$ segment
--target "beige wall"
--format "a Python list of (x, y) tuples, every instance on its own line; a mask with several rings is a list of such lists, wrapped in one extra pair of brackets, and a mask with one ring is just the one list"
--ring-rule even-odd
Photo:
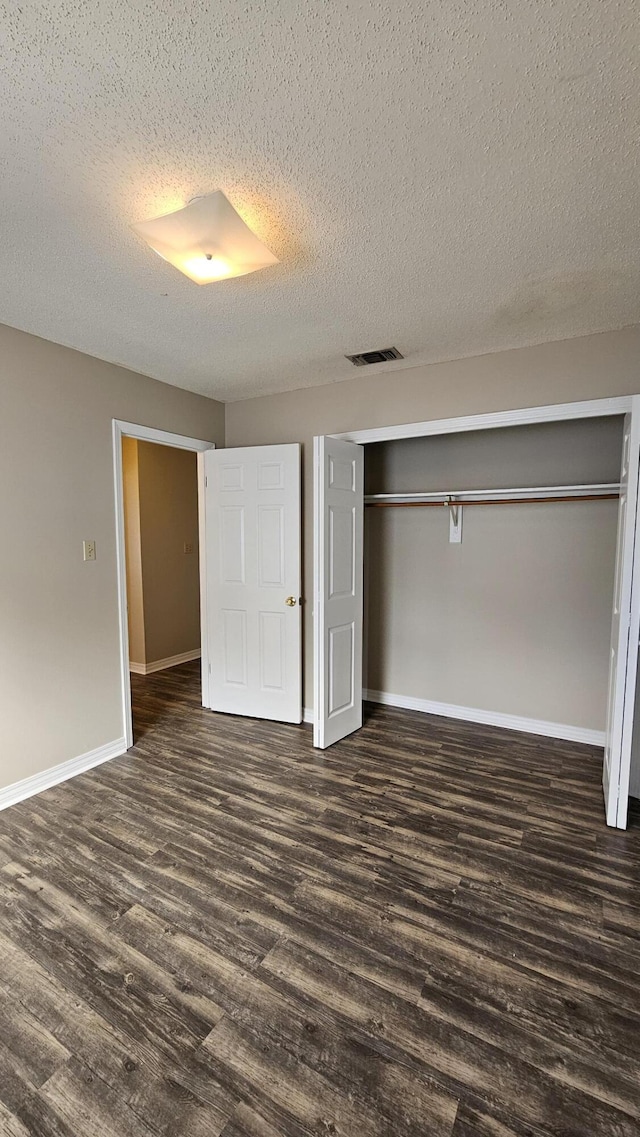
[(312, 535), (312, 436), (367, 427), (640, 392), (640, 326), (619, 331), (422, 367), (372, 375), (366, 372), (344, 382), (230, 404), (226, 406), (226, 446), (302, 441), (304, 468), (305, 644), (305, 706), (312, 705), (311, 635)]
[[(141, 578), (144, 633), (143, 655), (136, 657), (130, 644), (130, 658), (136, 662), (148, 664), (200, 648), (200, 608), (199, 585), (197, 458), (195, 453), (146, 442), (137, 442)], [(184, 545), (191, 545), (192, 553), (185, 553)]]
[[(546, 505), (465, 507), (462, 544), (450, 544), (448, 510), (367, 508), (365, 520), (368, 612), (368, 687), (377, 691), (598, 730), (604, 729), (618, 503), (605, 501)], [(394, 442), (365, 448), (367, 492), (507, 487), (610, 482), (619, 480), (623, 423), (620, 417)]]
[(142, 663), (146, 662), (142, 568), (142, 556), (140, 532), (140, 497), (138, 467), (138, 443), (136, 439), (123, 436), (122, 443), (123, 477), (123, 492), (127, 589), (127, 606), (130, 660)]
[[(219, 404), (15, 330), (0, 327), (0, 485), (2, 489), (3, 546), (0, 561), (0, 787), (10, 784), (120, 738), (123, 732), (120, 690), (112, 441), (113, 417), (223, 443), (225, 409)], [(82, 540), (91, 538), (97, 542), (97, 561), (83, 563)]]

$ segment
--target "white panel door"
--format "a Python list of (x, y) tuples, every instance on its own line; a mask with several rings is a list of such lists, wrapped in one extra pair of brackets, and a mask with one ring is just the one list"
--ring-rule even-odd
[(362, 684), (364, 453), (361, 446), (327, 437), (316, 437), (314, 444), (314, 746), (324, 749), (362, 726)]
[(640, 559), (638, 547), (638, 489), (640, 462), (640, 397), (633, 397), (632, 412), (625, 417), (614, 593), (606, 733), (603, 769), (603, 783), (607, 825), (626, 829), (635, 702), (640, 614)]
[(300, 448), (298, 444), (213, 450), (205, 453), (206, 627), (210, 673), (203, 681), (203, 704), (216, 711), (296, 723), (302, 720), (300, 591), (301, 587), (300, 522)]

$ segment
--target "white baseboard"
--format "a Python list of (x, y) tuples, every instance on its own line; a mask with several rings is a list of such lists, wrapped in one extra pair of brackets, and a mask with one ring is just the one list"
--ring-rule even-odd
[(120, 738), (46, 770), (31, 776), (0, 790), (0, 810), (4, 809), (57, 784), (67, 780), (106, 761), (123, 754), (126, 750), (126, 739)]
[(303, 707), (303, 722), (309, 724), (313, 724), (314, 720), (314, 715), (313, 708)]
[(412, 697), (370, 690), (365, 690), (362, 695), (365, 700), (385, 705), (406, 709), (416, 710), (425, 713), (535, 734), (603, 747), (605, 742), (605, 732), (580, 727), (533, 719), (510, 714), (488, 711)]
[(132, 661), (129, 662), (129, 671), (140, 675), (147, 675), (160, 670), (170, 668), (174, 666), (197, 659), (201, 657), (201, 650), (197, 649), (143, 664)]

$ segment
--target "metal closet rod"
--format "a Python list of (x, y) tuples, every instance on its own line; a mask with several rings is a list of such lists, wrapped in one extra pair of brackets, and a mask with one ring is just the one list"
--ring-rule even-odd
[(425, 493), (387, 494), (371, 494), (365, 496), (365, 504), (370, 507), (436, 507), (462, 505), (531, 504), (578, 501), (612, 500), (619, 498), (620, 483), (599, 484), (512, 489), (444, 491)]
[(530, 504), (550, 503), (580, 501), (589, 501), (616, 500), (620, 497), (618, 493), (605, 494), (572, 496), (560, 496), (528, 498), (477, 499), (464, 501), (453, 498), (437, 501), (398, 501), (392, 502), (370, 501), (365, 502), (366, 507), (391, 508), (412, 508), (438, 507), (454, 505), (475, 506)]

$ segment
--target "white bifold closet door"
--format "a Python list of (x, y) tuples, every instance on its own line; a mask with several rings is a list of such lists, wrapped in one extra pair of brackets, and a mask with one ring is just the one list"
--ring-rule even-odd
[(314, 443), (314, 745), (324, 749), (362, 726), (363, 566), (364, 466), (364, 453), (362, 446), (328, 437), (316, 437)]
[(609, 685), (603, 771), (603, 783), (607, 825), (626, 829), (631, 764), (640, 624), (640, 535), (638, 531), (640, 456), (640, 396), (633, 396), (631, 413), (625, 417), (623, 446), (610, 658)]
[(211, 450), (204, 453), (205, 491), (205, 581), (203, 591), (203, 623), (206, 627), (209, 673), (203, 676), (203, 703), (211, 710), (294, 723), (302, 721), (301, 642), (300, 445), (285, 445)]

